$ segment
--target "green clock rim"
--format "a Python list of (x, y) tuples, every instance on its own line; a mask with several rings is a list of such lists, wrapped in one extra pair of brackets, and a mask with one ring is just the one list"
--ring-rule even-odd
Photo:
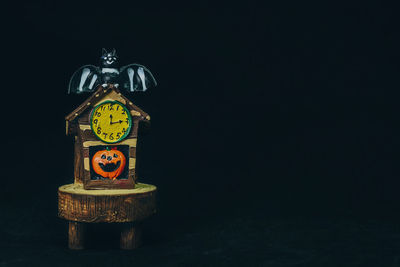
[[(101, 141), (105, 143), (112, 144), (120, 142), (128, 136), (131, 130), (132, 126), (132, 121), (130, 112), (126, 107), (125, 105), (118, 101), (107, 100), (98, 104), (93, 108), (91, 112), (90, 117), (89, 124), (90, 122), (90, 127), (95, 136)], [(116, 141), (112, 141), (112, 142), (102, 140), (97, 134), (94, 130), (92, 126), (92, 122), (94, 111), (97, 110), (98, 107), (107, 103), (114, 103), (119, 104), (123, 107), (126, 112), (128, 116), (129, 124), (129, 126), (125, 134)]]

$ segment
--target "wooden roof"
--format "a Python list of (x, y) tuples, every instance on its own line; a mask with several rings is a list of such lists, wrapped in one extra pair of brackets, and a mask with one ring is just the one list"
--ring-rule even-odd
[(74, 126), (77, 123), (72, 123), (75, 119), (79, 118), (81, 114), (87, 110), (87, 109), (92, 107), (99, 102), (100, 99), (113, 91), (117, 94), (119, 98), (123, 99), (125, 103), (123, 103), (130, 111), (132, 115), (136, 117), (141, 121), (150, 122), (150, 116), (134, 104), (126, 97), (115, 87), (111, 84), (110, 84), (105, 88), (100, 85), (96, 91), (87, 99), (73, 111), (65, 117), (66, 123), (66, 134), (68, 135), (76, 130)]
[(134, 110), (139, 113), (138, 116), (141, 120), (148, 121), (150, 120), (150, 116), (138, 107), (135, 105), (126, 97), (115, 87), (111, 84), (110, 84), (105, 88), (100, 85), (96, 91), (87, 99), (85, 101), (69, 114), (65, 117), (66, 121), (71, 122), (80, 116), (84, 111), (93, 106), (93, 104), (98, 102), (98, 101), (101, 97), (106, 95), (112, 91), (116, 93), (126, 101), (125, 105), (127, 106), (129, 110)]

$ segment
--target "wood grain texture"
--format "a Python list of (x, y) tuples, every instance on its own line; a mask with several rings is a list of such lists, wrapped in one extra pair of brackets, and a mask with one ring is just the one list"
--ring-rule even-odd
[(77, 121), (66, 121), (66, 133), (67, 137), (69, 135), (77, 135), (78, 131), (78, 125)]
[(90, 107), (91, 107), (93, 102), (97, 99), (98, 99), (106, 93), (108, 89), (108, 87), (105, 91), (104, 89), (100, 84), (97, 89), (95, 93), (94, 93), (81, 104), (69, 114), (64, 118), (68, 121), (71, 121), (75, 119), (83, 112)]
[(127, 145), (131, 146), (136, 147), (137, 143), (137, 139), (136, 138), (132, 138), (130, 139), (125, 139), (122, 141), (117, 143), (109, 144), (103, 142), (98, 140), (96, 141), (83, 141), (83, 146), (84, 148), (92, 146), (106, 145), (113, 146), (123, 145)]
[(77, 120), (79, 124), (79, 129), (80, 127), (80, 125), (90, 125), (90, 114), (92, 110), (93, 109), (87, 109), (89, 110), (85, 110), (82, 114), (79, 115), (78, 120)]
[(136, 158), (136, 147), (129, 147), (129, 156), (135, 158)]
[(89, 157), (84, 157), (83, 160), (84, 170), (86, 171), (90, 171), (90, 161)]
[(84, 246), (85, 224), (78, 222), (71, 221), (69, 222), (68, 241), (68, 247), (71, 249), (77, 250), (85, 248), (84, 247)]
[[(126, 179), (119, 179), (113, 180), (109, 179), (103, 180), (84, 180), (84, 186), (85, 190), (91, 190), (112, 189), (134, 189), (136, 185), (135, 184), (135, 178), (134, 169), (130, 169), (128, 173), (128, 178)], [(85, 176), (90, 175), (89, 171), (85, 171)]]
[(127, 223), (122, 225), (120, 243), (120, 247), (121, 249), (130, 250), (137, 248), (141, 245), (142, 235), (142, 230), (139, 224), (129, 223)]
[(64, 118), (68, 121), (72, 121), (79, 117), (82, 113), (86, 111), (91, 107), (103, 101), (112, 99), (118, 100), (127, 106), (129, 110), (133, 110), (141, 114), (137, 117), (141, 120), (147, 121), (150, 120), (150, 116), (145, 112), (135, 105), (116, 88), (110, 83), (105, 89), (100, 85), (94, 93), (73, 111)]
[(128, 100), (121, 95), (123, 94), (118, 94), (114, 89), (113, 91), (111, 86), (110, 88), (112, 89), (110, 91), (97, 101), (94, 104), (94, 106), (98, 105), (103, 102), (108, 101), (117, 101), (121, 103), (126, 106), (128, 101), (126, 101)]
[(116, 222), (136, 222), (141, 221), (152, 215), (156, 212), (156, 194), (157, 188), (152, 185), (138, 183), (135, 189), (96, 190), (85, 190), (81, 184), (72, 184), (61, 186), (58, 191), (58, 213), (59, 217), (70, 221), (86, 222), (90, 223), (105, 222), (109, 223)]
[(74, 150), (74, 183), (81, 184), (83, 184), (84, 173), (83, 166), (82, 154), (81, 145), (79, 138), (76, 136), (75, 135)]
[[(114, 189), (118, 188), (129, 189), (127, 188), (133, 189), (135, 186), (136, 176), (136, 172), (135, 168), (129, 168), (129, 163), (128, 164), (128, 179), (124, 180), (91, 180), (90, 168), (89, 147), (92, 146), (102, 145), (103, 146), (108, 144), (99, 141), (96, 137), (96, 140), (87, 140), (83, 133), (89, 131), (87, 130), (84, 131), (80, 130), (77, 138), (82, 145), (80, 145), (81, 153), (81, 159), (83, 168), (82, 173), (84, 188), (89, 190), (90, 189)], [(133, 138), (127, 137), (122, 141), (114, 144), (110, 144), (110, 146), (125, 145), (129, 145), (129, 152), (136, 147), (137, 142), (137, 138)], [(128, 161), (130, 163), (130, 156)]]
[(134, 158), (130, 157), (129, 160), (128, 167), (130, 170), (135, 169), (136, 162), (136, 158)]
[(82, 148), (83, 157), (85, 158), (89, 158), (90, 153), (89, 148)]
[[(88, 129), (82, 130), (81, 128), (80, 133), (82, 136), (83, 140), (88, 141), (99, 141), (99, 139), (93, 132), (90, 128)], [(137, 138), (137, 131), (133, 131), (135, 130), (134, 124), (130, 132), (124, 140), (130, 138), (128, 139)], [(121, 143), (120, 142), (111, 144), (110, 145)]]

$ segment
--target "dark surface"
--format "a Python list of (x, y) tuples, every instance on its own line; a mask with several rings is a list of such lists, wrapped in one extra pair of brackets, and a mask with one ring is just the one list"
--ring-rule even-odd
[[(142, 265), (199, 266), (243, 265), (254, 266), (399, 266), (399, 147), (399, 37), (396, 7), (372, 2), (345, 5), (329, 4), (231, 2), (227, 3), (177, 4), (171, 3), (89, 4), (42, 2), (21, 2), (3, 12), (3, 65), (2, 118), (3, 163), (0, 201), (0, 264), (7, 266), (47, 265), (84, 266)], [(137, 153), (138, 181), (157, 185), (159, 189), (159, 214), (146, 224), (147, 237), (143, 248), (133, 252), (119, 251), (116, 230), (103, 225), (94, 226), (90, 233), (89, 250), (78, 252), (66, 250), (67, 224), (57, 218), (57, 187), (73, 181), (73, 139), (65, 136), (64, 117), (83, 101), (84, 97), (66, 95), (68, 81), (73, 72), (83, 64), (97, 64), (102, 47), (116, 48), (122, 65), (135, 62), (149, 67), (160, 86), (145, 93), (130, 96), (133, 102), (152, 116), (151, 131), (141, 131)]]
[(277, 219), (254, 216), (226, 216), (214, 218), (180, 221), (180, 228), (162, 225), (158, 222), (151, 221), (145, 227), (144, 246), (134, 251), (125, 251), (119, 250), (118, 230), (112, 225), (91, 225), (87, 232), (89, 239), (88, 249), (81, 251), (72, 251), (67, 248), (66, 232), (67, 224), (48, 219), (44, 213), (41, 217), (33, 210), (21, 216), (9, 217), (13, 220), (1, 225), (8, 230), (2, 239), (1, 263), (6, 266), (127, 266), (131, 265), (144, 266), (289, 266), (400, 266), (400, 230), (398, 222), (386, 223), (374, 220), (354, 220), (334, 218), (305, 219), (303, 218)]

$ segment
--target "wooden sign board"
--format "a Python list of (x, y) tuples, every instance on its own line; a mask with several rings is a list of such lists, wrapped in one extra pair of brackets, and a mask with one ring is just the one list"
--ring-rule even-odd
[(84, 189), (125, 189), (134, 188), (136, 179), (135, 169), (136, 165), (136, 149), (138, 128), (140, 120), (148, 122), (150, 119), (149, 115), (136, 106), (117, 89), (113, 85), (109, 85), (105, 88), (101, 86), (85, 101), (77, 108), (66, 117), (66, 135), (75, 135), (75, 183), (83, 184)]

